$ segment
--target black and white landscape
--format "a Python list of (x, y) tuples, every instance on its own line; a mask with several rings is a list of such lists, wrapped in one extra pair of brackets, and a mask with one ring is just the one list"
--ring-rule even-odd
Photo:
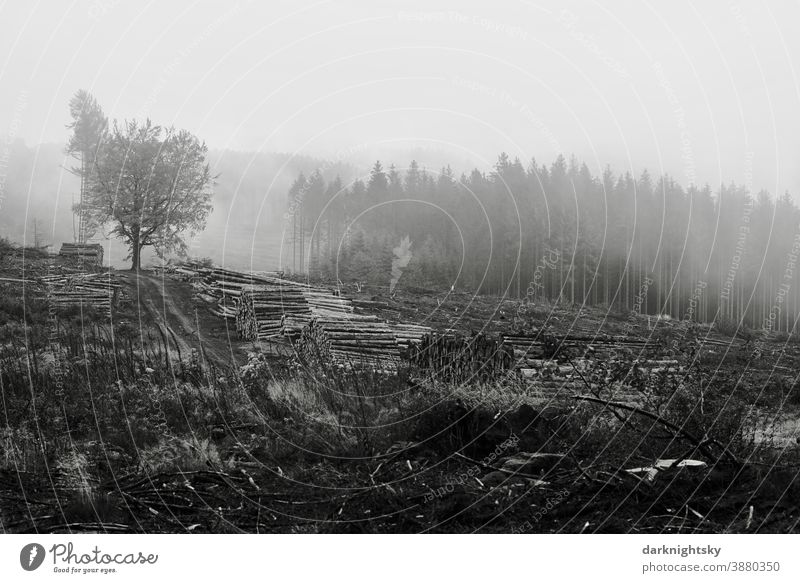
[(0, 6), (0, 533), (788, 533), (800, 531), (800, 48), (798, 3), (704, 2), (598, 4), (594, 2), (213, 2), (148, 4), (93, 0), (72, 3), (11, 1)]

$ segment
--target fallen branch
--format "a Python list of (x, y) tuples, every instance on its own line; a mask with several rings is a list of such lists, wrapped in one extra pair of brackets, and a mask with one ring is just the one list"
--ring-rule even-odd
[(720, 460), (708, 449), (707, 445), (713, 443), (721, 446), (723, 453), (731, 462), (741, 465), (738, 459), (726, 448), (713, 439), (705, 439), (701, 440), (685, 430), (656, 414), (628, 404), (611, 401), (591, 396), (577, 395), (572, 397), (577, 400), (591, 402), (603, 405), (607, 407), (625, 410), (648, 418), (658, 423), (672, 432), (677, 437), (681, 437), (691, 443), (695, 448), (698, 451), (714, 463), (716, 463)]

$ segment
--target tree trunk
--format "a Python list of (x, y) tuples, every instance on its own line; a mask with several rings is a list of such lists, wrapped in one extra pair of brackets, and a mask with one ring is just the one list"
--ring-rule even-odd
[(140, 270), (141, 260), (141, 249), (138, 244), (134, 244), (132, 252), (132, 263), (131, 272), (137, 272)]
[(132, 262), (131, 272), (139, 272), (141, 265), (141, 251), (142, 247), (141, 243), (141, 239), (138, 227), (133, 229), (133, 235), (131, 238)]
[(80, 185), (79, 205), (78, 222), (78, 243), (85, 244), (84, 223), (84, 208), (86, 184), (86, 155), (82, 151), (81, 156)]

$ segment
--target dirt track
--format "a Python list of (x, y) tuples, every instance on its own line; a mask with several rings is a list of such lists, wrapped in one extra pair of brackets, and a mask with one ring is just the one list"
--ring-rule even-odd
[(213, 316), (202, 306), (196, 305), (192, 298), (192, 290), (188, 284), (170, 279), (164, 279), (146, 272), (137, 274), (129, 273), (130, 295), (138, 304), (140, 323), (160, 326), (182, 354), (189, 355), (193, 348), (216, 366), (237, 366), (244, 363), (248, 346), (237, 339), (235, 332), (227, 323)]

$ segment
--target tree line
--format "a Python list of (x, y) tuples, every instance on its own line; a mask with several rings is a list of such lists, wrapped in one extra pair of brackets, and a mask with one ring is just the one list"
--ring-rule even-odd
[[(548, 166), (532, 160), (527, 166), (503, 153), (488, 174), (476, 169), (456, 177), (449, 167), (433, 173), (413, 162), (403, 170), (376, 162), (368, 176), (345, 185), (337, 178), (327, 182), (320, 172), (299, 175), (291, 187), (285, 217), (291, 252), (290, 269), (317, 277), (388, 287), (392, 279), (401, 285), (441, 289), (453, 288), (512, 297), (590, 305), (698, 321), (726, 319), (758, 329), (789, 331), (794, 328), (800, 285), (795, 273), (800, 247), (800, 210), (787, 193), (775, 199), (764, 191), (755, 194), (736, 184), (684, 188), (667, 175), (655, 178), (646, 171), (636, 178), (629, 173), (616, 175), (607, 167), (600, 177), (592, 174), (586, 164), (560, 156)], [(411, 257), (397, 278), (399, 249)], [(406, 236), (411, 244), (400, 245)]]

